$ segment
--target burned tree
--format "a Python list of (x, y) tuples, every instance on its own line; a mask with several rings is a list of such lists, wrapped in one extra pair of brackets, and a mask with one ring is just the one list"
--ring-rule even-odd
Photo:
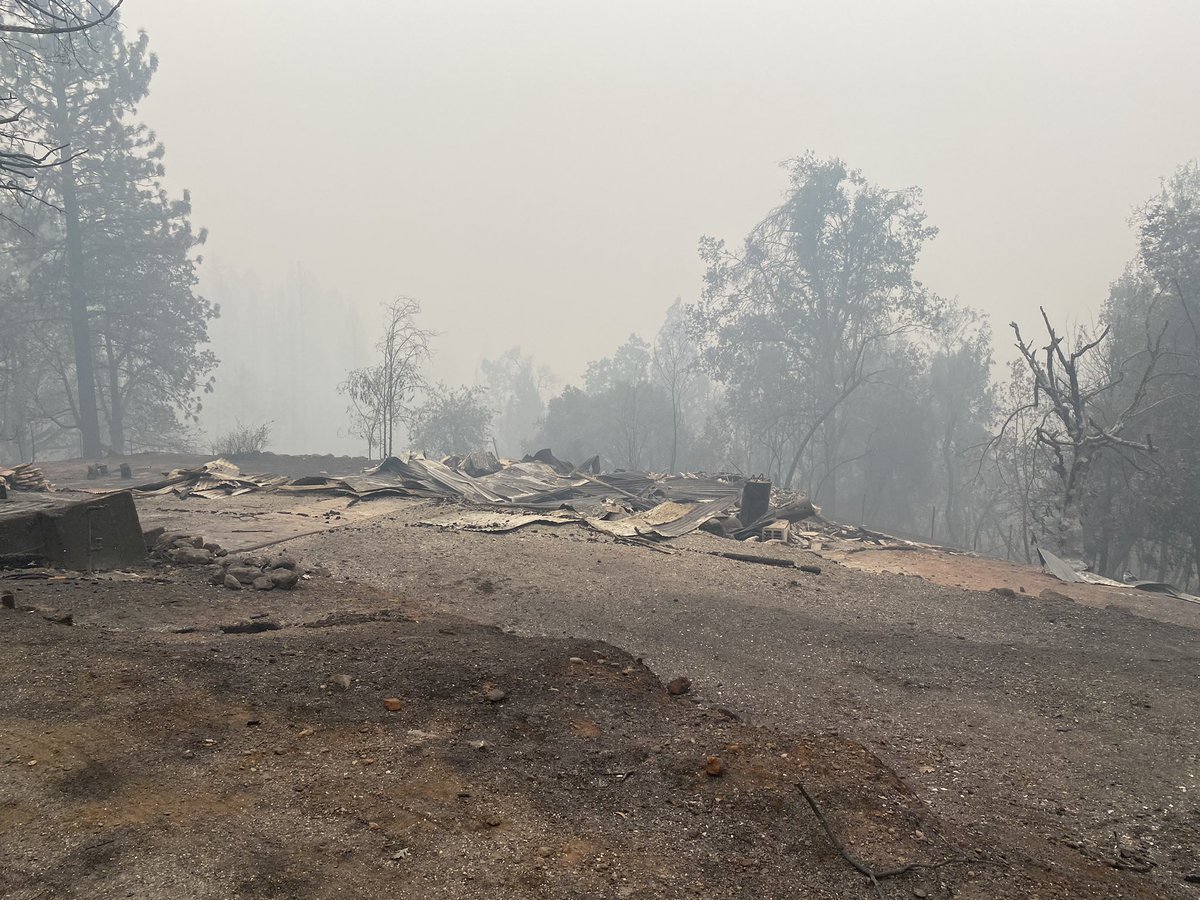
[(672, 428), (669, 472), (676, 472), (678, 460), (684, 402), (698, 374), (698, 350), (688, 329), (687, 314), (681, 299), (677, 298), (668, 310), (666, 319), (657, 336), (652, 350), (651, 361), (654, 373), (670, 399), (672, 415)]
[(394, 454), (394, 435), (396, 424), (408, 417), (410, 403), (418, 390), (425, 385), (420, 368), (429, 358), (429, 341), (434, 333), (420, 328), (415, 322), (421, 306), (414, 298), (402, 297), (392, 302), (386, 309), (388, 321), (384, 334), (377, 345), (381, 360), (377, 364), (350, 371), (338, 390), (350, 400), (351, 430), (368, 442), (368, 456), (378, 447), (382, 458)]
[[(44, 53), (46, 45), (37, 41), (38, 38), (73, 35), (110, 21), (124, 1), (109, 4), (87, 3), (82, 5), (68, 0), (1, 0), (0, 5), (0, 42), (8, 52), (24, 55)], [(56, 142), (41, 131), (36, 123), (29, 123), (26, 108), (21, 105), (10, 84), (0, 85), (0, 191), (34, 198), (33, 179), (40, 170), (62, 164), (69, 156), (69, 145)], [(58, 46), (57, 51), (65, 53), (65, 47)]]
[(1057, 333), (1043, 308), (1041, 312), (1049, 343), (1039, 349), (1024, 339), (1016, 322), (1010, 323), (1017, 340), (1016, 346), (1033, 376), (1033, 398), (1017, 412), (1042, 408), (1043, 399), (1048, 405), (1035, 428), (1035, 441), (1049, 451), (1059, 487), (1044, 525), (1043, 539), (1055, 553), (1076, 564), (1083, 559), (1083, 507), (1088, 478), (1099, 457), (1112, 451), (1145, 456), (1155, 450), (1150, 436), (1138, 440), (1128, 436), (1135, 419), (1147, 409), (1147, 393), (1162, 351), (1163, 328), (1156, 337), (1147, 336), (1145, 367), (1140, 367), (1139, 382), (1115, 410), (1110, 402), (1130, 367), (1127, 363), (1116, 367), (1102, 365), (1093, 354), (1110, 333), (1107, 327), (1093, 340), (1081, 332), (1076, 338), (1074, 350), (1067, 346), (1065, 337)]

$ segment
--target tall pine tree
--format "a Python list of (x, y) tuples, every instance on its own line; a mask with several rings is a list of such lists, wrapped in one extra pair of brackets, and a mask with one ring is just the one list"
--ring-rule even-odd
[(98, 455), (106, 442), (110, 452), (122, 453), (132, 432), (139, 446), (153, 446), (179, 427), (179, 415), (194, 416), (217, 359), (206, 349), (208, 324), (218, 310), (196, 293), (198, 249), (206, 234), (191, 229), (189, 196), (174, 200), (162, 187), (164, 150), (152, 131), (135, 119), (137, 105), (146, 97), (157, 63), (144, 32), (128, 42), (116, 16), (69, 44), (60, 36), (35, 36), (24, 44), (24, 53), (6, 49), (5, 67), (16, 76), (12, 84), (30, 125), (43, 129), (45, 141), (70, 148), (65, 162), (39, 181), (41, 203), (7, 210), (19, 225), (29, 270), (28, 288), (50, 317), (69, 323), (70, 348), (60, 341), (52, 346), (59, 367), (74, 385), (73, 415), (81, 432), (84, 455)]

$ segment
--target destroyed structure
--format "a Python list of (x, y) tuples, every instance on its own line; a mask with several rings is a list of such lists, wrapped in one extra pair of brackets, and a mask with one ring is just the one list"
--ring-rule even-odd
[(790, 524), (817, 515), (817, 510), (802, 495), (772, 490), (771, 483), (737, 475), (665, 474), (625, 471), (600, 474), (596, 458), (579, 467), (557, 459), (548, 449), (519, 461), (500, 461), (487, 452), (437, 461), (416, 455), (391, 457), (358, 475), (318, 475), (292, 479), (271, 475), (245, 475), (230, 461), (216, 460), (195, 468), (173, 470), (159, 480), (134, 488), (139, 494), (210, 498), (262, 491), (293, 493), (332, 493), (351, 497), (357, 502), (386, 496), (458, 501), (467, 508), (427, 524), (501, 533), (539, 522), (552, 524), (579, 523), (616, 537), (655, 540), (676, 538), (701, 528), (715, 534), (740, 539), (761, 536), (765, 528), (786, 543)]

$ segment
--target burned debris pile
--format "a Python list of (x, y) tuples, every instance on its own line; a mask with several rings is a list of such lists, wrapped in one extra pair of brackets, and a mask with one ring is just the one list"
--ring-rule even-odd
[(11, 468), (0, 466), (0, 491), (28, 491), (45, 492), (53, 490), (53, 486), (45, 477), (40, 469), (30, 464), (24, 463)]
[(173, 494), (182, 498), (194, 496), (210, 499), (276, 488), (287, 483), (286, 477), (271, 475), (243, 475), (236, 464), (224, 459), (216, 459), (197, 467), (188, 469), (176, 469), (166, 473), (161, 480), (137, 486), (134, 490), (141, 495), (158, 495)]
[(357, 475), (314, 475), (293, 479), (272, 475), (244, 475), (234, 463), (219, 458), (196, 468), (173, 470), (161, 480), (137, 487), (137, 493), (211, 499), (259, 491), (290, 493), (331, 493), (352, 497), (356, 503), (386, 496), (457, 501), (470, 508), (427, 524), (485, 531), (507, 531), (540, 521), (546, 523), (581, 522), (618, 538), (671, 539), (702, 528), (712, 533), (742, 540), (759, 536), (777, 522), (798, 522), (818, 513), (805, 497), (775, 490), (769, 482), (736, 475), (664, 474), (630, 471), (602, 473), (596, 456), (579, 466), (558, 459), (547, 449), (519, 461), (500, 460), (486, 451), (436, 461), (416, 454), (389, 458)]
[[(426, 520), (424, 524), (464, 530), (504, 532), (535, 524), (580, 524), (621, 539), (663, 540), (677, 538), (701, 528), (714, 534), (743, 540), (762, 536), (764, 529), (779, 520), (800, 521), (818, 512), (805, 497), (774, 490), (769, 482), (728, 474), (662, 474), (632, 471), (600, 473), (597, 457), (577, 467), (556, 458), (548, 449), (519, 461), (498, 461), (482, 466), (478, 453), (467, 458), (436, 461), (413, 455), (403, 460), (391, 458), (360, 476), (320, 482), (309, 480), (308, 489), (348, 488), (360, 499), (389, 494), (463, 501), (469, 508)], [(476, 476), (468, 475), (467, 466), (488, 473)], [(286, 490), (301, 487), (294, 481)]]

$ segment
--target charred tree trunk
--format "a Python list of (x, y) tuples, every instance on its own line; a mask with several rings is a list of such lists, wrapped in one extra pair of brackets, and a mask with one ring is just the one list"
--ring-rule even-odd
[[(82, 440), (82, 449), (84, 457), (96, 457), (102, 454), (88, 308), (85, 289), (85, 268), (81, 237), (80, 216), (72, 158), (68, 155), (61, 164), (59, 174), (61, 180), (66, 239), (67, 262), (70, 299), (70, 316), (75, 362), (79, 417)], [(70, 143), (71, 129), (67, 105), (65, 79), (61, 65), (54, 69), (53, 89), (59, 133), (58, 143), (65, 145)]]
[(109, 399), (109, 423), (110, 451), (123, 456), (124, 438), (124, 406), (120, 383), (119, 366), (110, 336), (106, 334), (104, 338)]

